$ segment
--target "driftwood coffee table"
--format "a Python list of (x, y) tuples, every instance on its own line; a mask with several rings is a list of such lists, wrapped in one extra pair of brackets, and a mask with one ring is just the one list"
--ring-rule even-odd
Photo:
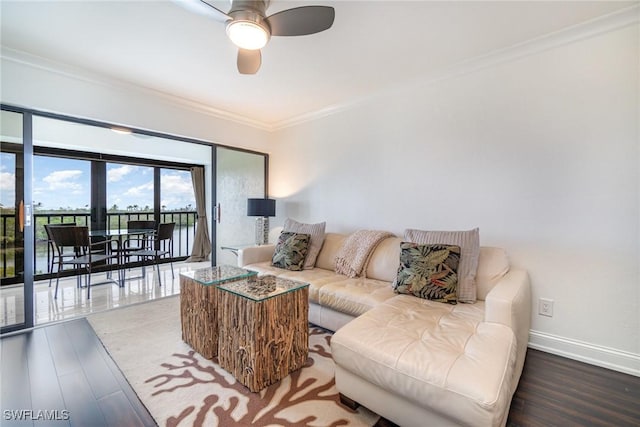
[(257, 392), (303, 366), (308, 357), (308, 284), (269, 276), (265, 276), (224, 283), (218, 286), (218, 359), (220, 366), (229, 372), (241, 383), (248, 387), (250, 391)]
[(227, 281), (244, 279), (256, 275), (256, 273), (237, 267), (225, 265), (200, 269), (180, 274), (180, 293), (182, 339), (205, 358), (211, 359), (218, 354), (218, 340), (217, 301), (218, 295), (217, 286)]

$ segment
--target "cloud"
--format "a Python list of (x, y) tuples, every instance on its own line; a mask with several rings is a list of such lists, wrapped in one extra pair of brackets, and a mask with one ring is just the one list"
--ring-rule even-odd
[(170, 209), (179, 208), (183, 208), (190, 204), (195, 210), (195, 198), (191, 178), (189, 174), (163, 174), (161, 179), (162, 179), (161, 205), (166, 206)]
[(114, 168), (110, 168), (107, 172), (107, 182), (116, 182), (120, 181), (127, 175), (134, 171), (136, 167), (129, 165), (124, 165)]
[(191, 197), (193, 197), (193, 189), (192, 182), (190, 176), (174, 174), (164, 174), (162, 177), (162, 190), (168, 192), (187, 193)]
[(154, 186), (153, 181), (149, 181), (149, 182), (142, 184), (138, 186), (132, 187), (123, 193), (124, 196), (129, 196), (133, 197), (140, 198), (151, 195), (153, 198)]
[[(190, 176), (170, 175), (162, 174), (161, 193), (162, 198), (161, 202), (161, 206), (165, 206), (169, 209), (183, 208), (190, 204), (195, 210), (195, 201)], [(150, 196), (153, 196), (153, 181), (148, 182), (131, 188), (121, 194), (121, 197), (117, 198), (121, 202), (117, 202), (120, 206), (125, 197), (128, 205), (132, 200), (140, 205), (140, 200), (144, 200)], [(115, 203), (117, 197), (113, 198)]]
[(83, 173), (81, 170), (61, 170), (59, 171), (55, 171), (44, 177), (42, 181), (46, 183), (48, 187), (47, 189), (52, 191), (59, 190), (69, 191), (75, 194), (82, 191), (83, 188), (82, 183), (78, 182)]
[(9, 191), (13, 192), (15, 188), (15, 174), (10, 172), (0, 172), (0, 190), (5, 191)]
[(15, 205), (15, 174), (10, 172), (0, 172), (0, 205), (5, 206), (11, 206)]

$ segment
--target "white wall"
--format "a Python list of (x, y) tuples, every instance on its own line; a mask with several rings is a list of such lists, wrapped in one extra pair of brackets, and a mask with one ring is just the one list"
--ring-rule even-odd
[[(639, 100), (639, 32), (636, 24), (559, 45), (453, 77), (383, 93), (337, 113), (278, 131), (273, 136), (270, 183), (271, 195), (279, 197), (277, 226), (288, 216), (305, 221), (327, 221), (328, 231), (349, 232), (362, 228), (383, 229), (401, 234), (406, 227), (429, 229), (465, 229), (480, 226), (482, 245), (506, 247), (513, 264), (529, 270), (533, 291), (531, 346), (640, 375), (640, 185)], [(553, 318), (537, 316), (537, 301), (541, 296), (555, 301)]]

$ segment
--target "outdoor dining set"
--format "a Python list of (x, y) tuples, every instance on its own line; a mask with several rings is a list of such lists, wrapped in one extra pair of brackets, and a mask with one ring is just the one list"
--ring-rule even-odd
[[(51, 251), (55, 255), (50, 259), (49, 272), (53, 274), (55, 266), (56, 285), (53, 299), (57, 298), (59, 280), (62, 274), (77, 274), (79, 287), (86, 287), (88, 300), (90, 296), (92, 271), (106, 271), (108, 280), (124, 288), (126, 277), (126, 270), (132, 267), (141, 266), (143, 278), (145, 274), (145, 266), (155, 264), (160, 285), (160, 261), (173, 259), (173, 235), (176, 222), (156, 224), (154, 220), (129, 220), (126, 229), (93, 230), (75, 223), (44, 224)], [(111, 277), (113, 270), (117, 270), (117, 280)], [(82, 275), (85, 275), (85, 285), (82, 285)], [(173, 263), (171, 269), (173, 277)], [(52, 284), (51, 278), (48, 285)]]

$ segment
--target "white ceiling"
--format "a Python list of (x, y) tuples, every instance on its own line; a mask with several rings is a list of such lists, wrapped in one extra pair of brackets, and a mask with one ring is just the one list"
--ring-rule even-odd
[[(262, 69), (254, 76), (240, 75), (236, 69), (236, 49), (226, 37), (224, 25), (201, 15), (194, 14), (172, 1), (23, 1), (1, 0), (1, 40), (2, 46), (189, 100), (270, 126), (307, 114), (359, 99), (369, 94), (422, 78), (466, 60), (479, 57), (604, 15), (637, 3), (609, 1), (598, 2), (566, 1), (541, 2), (501, 1), (497, 2), (363, 1), (272, 1), (268, 14), (292, 7), (313, 4), (334, 6), (336, 13), (334, 27), (322, 33), (300, 37), (274, 37), (264, 49)], [(228, 1), (212, 1), (220, 9), (229, 10)]]

